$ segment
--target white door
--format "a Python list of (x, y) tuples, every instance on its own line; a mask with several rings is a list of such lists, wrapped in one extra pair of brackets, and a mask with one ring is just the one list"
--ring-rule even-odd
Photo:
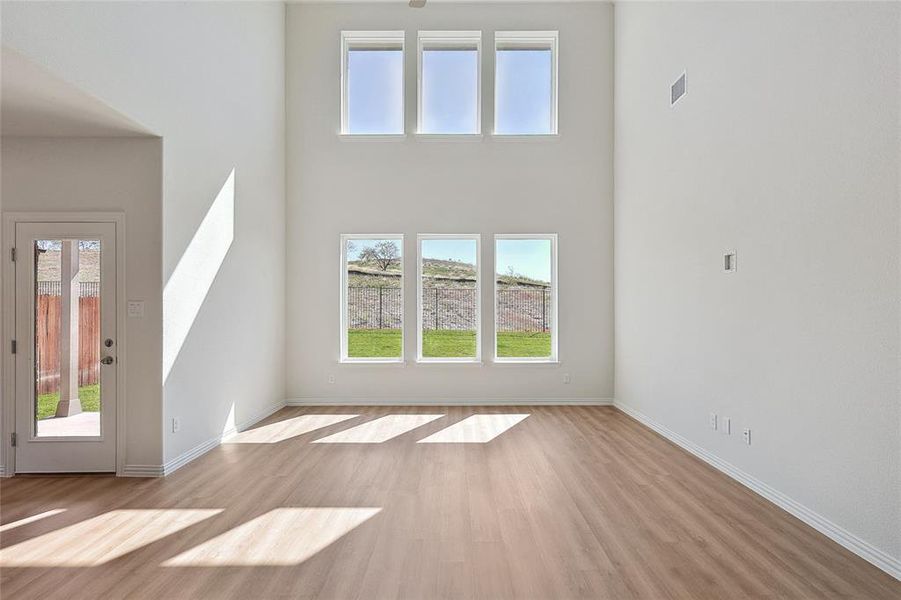
[(73, 472), (114, 472), (116, 468), (116, 394), (117, 366), (116, 227), (115, 223), (18, 223), (16, 227), (15, 294), (16, 367), (15, 432), (15, 472), (20, 473)]

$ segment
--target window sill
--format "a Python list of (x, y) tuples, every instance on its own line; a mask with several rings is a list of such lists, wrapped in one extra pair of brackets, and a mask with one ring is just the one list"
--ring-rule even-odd
[(559, 133), (543, 134), (502, 134), (494, 133), (490, 136), (495, 140), (502, 141), (558, 141), (561, 136)]
[(441, 366), (456, 365), (483, 366), (483, 362), (479, 359), (464, 359), (442, 358), (420, 358), (416, 360), (416, 365), (428, 365), (432, 366), (437, 365)]
[(402, 359), (379, 359), (375, 358), (371, 359), (359, 358), (346, 358), (338, 360), (338, 363), (344, 365), (351, 365), (388, 366), (405, 367), (407, 363)]
[(478, 141), (482, 140), (484, 136), (480, 133), (468, 134), (446, 134), (424, 133), (416, 133), (415, 135), (416, 139), (426, 141)]
[(494, 358), (493, 364), (501, 366), (501, 365), (522, 366), (539, 366), (555, 368), (561, 366), (562, 362), (557, 359), (545, 359), (535, 360), (524, 358), (520, 359), (514, 358), (504, 359), (506, 358)]
[(338, 136), (340, 140), (369, 141), (403, 141), (407, 137), (405, 133), (395, 134), (365, 134), (343, 133), (339, 133)]

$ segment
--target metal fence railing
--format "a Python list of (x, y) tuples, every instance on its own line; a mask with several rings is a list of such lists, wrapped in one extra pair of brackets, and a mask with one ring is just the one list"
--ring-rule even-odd
[(521, 332), (549, 332), (552, 304), (550, 288), (538, 288), (536, 289), (501, 289), (497, 290), (496, 325), (497, 331)]
[(403, 301), (401, 288), (383, 287), (347, 287), (347, 301), (348, 327), (354, 329), (391, 329), (400, 328), (402, 323)]
[[(496, 325), (498, 331), (521, 332), (547, 332), (550, 328), (550, 316), (552, 312), (552, 296), (549, 288), (498, 289), (496, 301)], [(428, 330), (474, 330), (476, 326), (479, 299), (474, 288), (437, 288), (422, 288), (422, 328)], [(400, 328), (403, 316), (403, 292), (401, 288), (389, 287), (354, 287), (347, 288), (347, 313), (348, 327), (355, 329), (387, 329)]]
[(422, 288), (422, 327), (426, 330), (475, 330), (477, 313), (477, 297), (475, 288)]
[[(37, 295), (61, 296), (61, 281), (37, 281)], [(80, 297), (95, 297), (100, 295), (100, 282), (79, 282), (80, 286)]]

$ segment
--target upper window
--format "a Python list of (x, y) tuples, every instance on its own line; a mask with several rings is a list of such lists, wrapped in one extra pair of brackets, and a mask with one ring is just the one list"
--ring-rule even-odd
[(342, 31), (341, 100), (341, 133), (346, 134), (404, 134), (404, 31), (369, 32)]
[(341, 236), (342, 281), (341, 286), (341, 357), (342, 362), (402, 362), (403, 355), (403, 235), (383, 235), (347, 234)]
[(476, 362), (480, 360), (480, 272), (479, 265), (480, 235), (423, 234), (418, 236), (418, 360), (422, 362)]
[(495, 235), (495, 357), (498, 362), (557, 362), (557, 309), (556, 253), (557, 239), (556, 234), (523, 235), (519, 234)]
[(418, 38), (419, 62), (418, 93), (418, 132), (424, 134), (477, 134), (481, 132), (480, 67), (481, 32), (448, 32), (420, 31)]
[(557, 59), (558, 33), (554, 31), (544, 32), (496, 32), (495, 39), (496, 60), (495, 91), (495, 135), (545, 135), (557, 133)]

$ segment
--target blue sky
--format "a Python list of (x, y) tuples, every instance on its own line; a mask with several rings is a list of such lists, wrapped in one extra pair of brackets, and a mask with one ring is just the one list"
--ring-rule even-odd
[[(404, 133), (404, 116), (401, 109), (403, 100), (403, 53), (399, 50), (350, 50), (348, 56), (348, 133)], [(424, 50), (423, 55), (423, 106), (422, 133), (477, 133), (478, 56), (475, 50)], [(550, 133), (551, 81), (551, 66), (552, 54), (550, 50), (502, 50), (497, 52), (497, 109), (495, 133)]]
[(349, 133), (367, 134), (378, 133), (404, 133), (404, 115), (401, 109), (403, 100), (403, 52), (399, 50), (349, 50), (348, 55), (348, 120), (347, 127)]
[(496, 80), (497, 94), (495, 133), (521, 134), (526, 133), (551, 133), (550, 113), (551, 101), (551, 69), (552, 51), (548, 50), (502, 50), (497, 52)]
[(423, 74), (422, 91), (422, 133), (478, 133), (478, 114), (477, 109), (478, 87), (478, 53), (474, 50), (424, 50), (422, 70)]
[(475, 240), (461, 239), (428, 239), (422, 241), (422, 252), (423, 258), (443, 260), (451, 260), (475, 265), (476, 261), (476, 250), (477, 246)]
[[(385, 241), (383, 238), (375, 238), (371, 239), (354, 239), (346, 241), (347, 247), (347, 262), (358, 260), (360, 254), (364, 249), (373, 247), (380, 242)], [(403, 250), (401, 240), (389, 240), (393, 242), (398, 249), (400, 256), (403, 256)]]
[(496, 241), (496, 255), (495, 262), (498, 275), (506, 275), (510, 266), (517, 274), (541, 281), (550, 282), (551, 264), (551, 240), (541, 239), (534, 240), (526, 239), (502, 239)]

